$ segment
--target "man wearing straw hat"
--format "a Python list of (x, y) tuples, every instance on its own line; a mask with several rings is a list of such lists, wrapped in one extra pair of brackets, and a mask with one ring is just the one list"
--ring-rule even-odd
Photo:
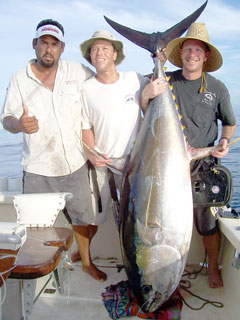
[[(176, 102), (179, 107), (179, 111), (182, 116), (182, 123), (185, 128), (184, 132), (191, 147), (203, 147), (212, 146), (217, 138), (218, 134), (218, 119), (222, 125), (221, 137), (218, 143), (223, 146), (223, 150), (215, 152), (212, 155), (207, 161), (216, 161), (216, 158), (221, 158), (227, 155), (229, 149), (227, 146), (235, 131), (236, 125), (236, 121), (231, 105), (229, 93), (224, 84), (207, 73), (218, 70), (222, 64), (222, 57), (220, 52), (210, 43), (208, 32), (204, 23), (193, 23), (190, 27), (185, 37), (174, 39), (167, 44), (166, 51), (166, 56), (170, 62), (181, 69), (166, 74), (170, 76), (170, 82), (173, 87), (173, 93), (176, 97)], [(220, 272), (218, 268), (218, 260), (221, 242), (220, 233), (217, 227), (216, 220), (209, 207), (205, 208), (194, 208), (194, 215), (195, 223), (198, 231), (202, 236), (205, 249), (208, 256), (209, 276), (209, 287), (214, 288), (221, 287), (223, 284)], [(202, 163), (196, 162), (192, 166), (192, 172), (198, 170)]]
[[(96, 168), (97, 180), (101, 198), (102, 209), (101, 207), (102, 216), (101, 221), (96, 221), (96, 224), (103, 223), (107, 216), (107, 212), (111, 198), (107, 173), (106, 164), (112, 163), (110, 158), (120, 158), (129, 154), (135, 140), (140, 124), (141, 112), (140, 105), (144, 111), (147, 106), (149, 99), (154, 97), (162, 92), (166, 89), (167, 85), (166, 81), (160, 85), (157, 85), (158, 79), (149, 82), (149, 79), (135, 72), (118, 72), (116, 66), (124, 60), (123, 46), (122, 42), (117, 40), (111, 33), (103, 30), (99, 30), (94, 33), (91, 38), (80, 44), (80, 48), (83, 56), (88, 62), (96, 68), (97, 74), (86, 81), (83, 87), (83, 109), (82, 134), (83, 140), (88, 146), (102, 154), (104, 158), (100, 159), (92, 154), (88, 149), (85, 149), (87, 156), (90, 161)], [(90, 258), (86, 253), (86, 257), (81, 256), (83, 265), (85, 263), (92, 265), (89, 271), (94, 278), (107, 278), (91, 262)], [(114, 172), (115, 183), (119, 186), (121, 181), (121, 174)], [(84, 237), (81, 238), (79, 242), (84, 241)]]

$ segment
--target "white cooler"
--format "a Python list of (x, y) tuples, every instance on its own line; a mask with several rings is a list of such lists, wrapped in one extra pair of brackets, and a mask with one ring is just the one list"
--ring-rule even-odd
[(15, 251), (21, 247), (25, 241), (27, 236), (26, 230), (26, 226), (22, 224), (7, 222), (0, 222), (0, 249), (4, 249), (11, 250)]

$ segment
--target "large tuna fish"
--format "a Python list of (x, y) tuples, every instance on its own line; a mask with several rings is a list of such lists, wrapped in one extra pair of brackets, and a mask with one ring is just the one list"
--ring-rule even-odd
[[(121, 225), (120, 230), (120, 239), (124, 266), (132, 288), (142, 308), (147, 312), (152, 312), (168, 299), (179, 283), (185, 264), (191, 239), (193, 210), (190, 171), (190, 160), (187, 150), (178, 112), (170, 89), (168, 88), (167, 92), (155, 98), (149, 107), (136, 142), (125, 170), (122, 189), (122, 196), (120, 204)], [(157, 76), (165, 76), (160, 64), (157, 60)]]
[[(124, 266), (131, 286), (140, 305), (145, 312), (152, 312), (159, 308), (171, 295), (177, 287), (182, 276), (190, 245), (192, 230), (193, 209), (190, 172), (191, 155), (186, 145), (181, 124), (175, 102), (169, 86), (167, 91), (153, 100), (149, 106), (135, 144), (125, 167), (120, 204), (121, 223), (120, 228), (120, 239)], [(154, 43), (142, 40), (148, 38), (153, 39), (153, 35), (140, 34), (142, 46), (155, 54), (173, 38), (181, 35), (200, 14), (206, 5), (207, 1), (197, 12), (162, 34), (158, 33)], [(166, 77), (161, 64), (155, 57), (155, 77)], [(106, 18), (109, 23), (117, 30), (121, 28), (120, 33), (126, 36), (124, 27)], [(132, 33), (131, 29), (127, 28), (127, 37), (136, 39)]]

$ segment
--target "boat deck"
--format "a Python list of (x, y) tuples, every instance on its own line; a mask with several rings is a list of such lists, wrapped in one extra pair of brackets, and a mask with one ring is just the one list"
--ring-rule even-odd
[[(108, 277), (107, 281), (103, 283), (98, 282), (82, 271), (81, 266), (81, 262), (77, 262), (73, 264), (74, 270), (65, 274), (65, 292), (62, 296), (55, 288), (51, 280), (44, 291), (35, 303), (32, 314), (30, 315), (29, 320), (42, 320), (43, 317), (49, 320), (61, 319), (86, 320), (93, 320), (97, 319), (106, 320), (110, 318), (102, 300), (102, 293), (105, 292), (105, 288), (111, 284), (115, 284), (122, 280), (126, 280), (126, 275), (124, 269), (119, 270), (118, 266), (122, 262), (114, 259), (99, 260), (97, 259), (93, 262), (107, 273)], [(209, 289), (207, 282), (206, 270), (202, 273), (197, 275), (196, 279), (189, 280), (187, 277), (182, 278), (189, 281), (190, 286), (189, 290), (196, 295), (208, 300), (222, 302), (221, 297), (223, 293), (223, 289)], [(196, 311), (192, 310), (184, 303), (181, 315), (181, 319), (188, 320), (197, 320), (201, 319), (208, 320), (212, 320), (227, 319), (224, 315), (224, 308), (218, 308), (210, 304), (205, 305), (203, 309)], [(182, 289), (180, 289), (181, 294), (189, 305), (195, 308), (200, 308), (205, 301), (200, 300)], [(46, 279), (38, 279), (38, 289)], [(135, 316), (131, 319), (139, 319), (139, 317)], [(194, 270), (188, 267), (188, 271)]]
[[(111, 213), (106, 222), (100, 226), (98, 231), (92, 242), (91, 251), (94, 262), (97, 265), (108, 275), (107, 281), (103, 283), (98, 282), (82, 271), (80, 262), (73, 264), (73, 271), (66, 272), (65, 291), (63, 295), (59, 294), (53, 285), (53, 280), (51, 280), (34, 305), (33, 310), (28, 319), (31, 320), (41, 320), (44, 318), (51, 320), (71, 319), (76, 320), (93, 320), (97, 319), (101, 320), (110, 319), (102, 299), (102, 294), (107, 286), (114, 284), (127, 279), (124, 269), (118, 270), (118, 265), (121, 264), (121, 253), (118, 233), (114, 223), (113, 215)], [(189, 290), (195, 295), (206, 300), (202, 301), (182, 289), (180, 291), (187, 304), (194, 308), (200, 308), (208, 300), (225, 304), (223, 308), (218, 308), (211, 304), (207, 304), (201, 309), (197, 311), (191, 309), (184, 303), (181, 314), (181, 319), (188, 320), (197, 320), (201, 319), (206, 320), (231, 320), (239, 318), (240, 275), (240, 270), (232, 266), (235, 249), (238, 243), (236, 243), (235, 231), (240, 232), (240, 219), (237, 221), (221, 221), (220, 227), (223, 229), (222, 240), (222, 251), (220, 263), (223, 266), (222, 273), (224, 284), (224, 288), (216, 289), (209, 288), (206, 273), (206, 269), (194, 279), (182, 278), (190, 281), (190, 286)], [(204, 251), (201, 239), (194, 227), (191, 246), (188, 258), (187, 268), (191, 267), (196, 270), (200, 270), (200, 262), (204, 262)], [(2, 211), (2, 221), (15, 221), (15, 214), (13, 209), (11, 203), (4, 203)], [(70, 227), (66, 220), (61, 213), (57, 219), (56, 226)], [(46, 281), (47, 276), (37, 280), (37, 293)], [(74, 243), (70, 250), (72, 251), (76, 249), (76, 243)], [(231, 223), (231, 227), (226, 233), (227, 225)], [(139, 319), (139, 317), (130, 317), (133, 319)]]

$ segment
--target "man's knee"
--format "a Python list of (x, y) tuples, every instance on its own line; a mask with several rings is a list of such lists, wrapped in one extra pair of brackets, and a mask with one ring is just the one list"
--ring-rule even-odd
[(215, 234), (217, 231), (217, 222), (216, 215), (214, 215), (209, 207), (204, 208), (198, 207), (200, 208), (194, 208), (194, 220), (196, 228), (199, 234), (203, 236), (206, 236)]

